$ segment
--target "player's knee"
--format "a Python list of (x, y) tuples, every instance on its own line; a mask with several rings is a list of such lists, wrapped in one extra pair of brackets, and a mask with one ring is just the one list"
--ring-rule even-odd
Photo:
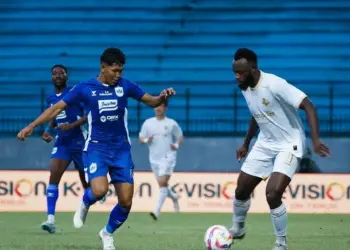
[(126, 197), (120, 197), (120, 199), (118, 198), (119, 205), (125, 208), (129, 208), (130, 209), (132, 205), (132, 198)]
[(240, 186), (237, 186), (236, 190), (235, 191), (235, 198), (238, 200), (246, 200), (250, 198), (250, 192), (244, 188)]
[(269, 205), (273, 207), (277, 204), (281, 202), (283, 193), (279, 192), (278, 190), (272, 189), (271, 190), (267, 190), (266, 193), (266, 198)]
[(103, 198), (108, 191), (108, 186), (100, 185), (102, 186), (92, 186), (91, 189), (94, 195), (98, 200)]

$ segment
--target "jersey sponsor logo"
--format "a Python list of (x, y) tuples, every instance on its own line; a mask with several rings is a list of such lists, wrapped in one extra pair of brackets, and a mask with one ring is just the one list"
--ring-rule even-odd
[(123, 88), (121, 87), (116, 87), (115, 90), (115, 92), (118, 97), (122, 97), (124, 94)]
[(104, 122), (109, 121), (117, 121), (119, 117), (117, 116), (119, 115), (112, 115), (110, 116), (102, 116), (100, 117), (100, 121), (104, 123)]
[(99, 111), (100, 115), (102, 112), (109, 111), (114, 111), (118, 109), (118, 100), (100, 100), (98, 101)]
[(107, 91), (105, 91), (101, 93), (99, 93), (99, 96), (109, 96), (113, 95), (113, 93), (106, 90)]
[(267, 111), (267, 112), (259, 114), (254, 114), (253, 116), (257, 119), (267, 119), (267, 117), (271, 117), (275, 116), (275, 113), (272, 111)]
[(96, 96), (96, 91), (92, 91), (92, 96)]
[(65, 119), (67, 116), (65, 110), (62, 110), (56, 117), (57, 120), (61, 119)]

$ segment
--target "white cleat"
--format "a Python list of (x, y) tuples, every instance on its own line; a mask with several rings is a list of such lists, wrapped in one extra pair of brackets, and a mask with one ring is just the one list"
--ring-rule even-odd
[(235, 226), (233, 226), (233, 227), (229, 229), (229, 231), (231, 234), (233, 239), (243, 239), (245, 236), (245, 229), (243, 228), (239, 228)]
[(115, 250), (114, 244), (114, 240), (112, 235), (111, 234), (107, 235), (108, 234), (104, 233), (104, 229), (102, 229), (99, 233), (99, 235), (102, 241), (103, 246), (103, 250)]
[(85, 223), (89, 208), (82, 202), (81, 203), (76, 211), (74, 215), (73, 222), (75, 228), (81, 228), (84, 224)]
[(285, 245), (281, 245), (283, 244), (276, 243), (273, 249), (274, 250), (287, 250), (287, 246)]

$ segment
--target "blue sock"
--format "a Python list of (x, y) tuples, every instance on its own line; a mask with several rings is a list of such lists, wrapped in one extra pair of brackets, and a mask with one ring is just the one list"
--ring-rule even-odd
[(85, 190), (84, 194), (83, 199), (84, 204), (89, 207), (90, 206), (94, 204), (97, 200), (92, 191), (90, 187), (89, 187)]
[(111, 234), (115, 232), (115, 230), (119, 228), (127, 219), (130, 211), (130, 209), (122, 207), (118, 204), (113, 208), (113, 209), (110, 214), (109, 220), (106, 226), (106, 231)]
[(56, 204), (59, 194), (58, 185), (56, 184), (49, 184), (49, 185), (46, 192), (47, 202), (47, 214), (50, 215), (55, 215), (55, 212)]

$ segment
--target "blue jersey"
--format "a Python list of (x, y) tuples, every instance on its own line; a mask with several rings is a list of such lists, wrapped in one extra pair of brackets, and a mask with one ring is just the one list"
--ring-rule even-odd
[[(83, 105), (77, 102), (72, 105), (68, 106), (65, 110), (62, 111), (56, 116), (55, 121), (57, 126), (63, 124), (73, 123), (75, 122), (84, 116), (84, 110)], [(78, 139), (84, 138), (84, 133), (87, 133), (86, 132), (83, 126), (66, 131), (62, 131), (58, 129), (57, 130), (57, 135), (59, 138), (68, 140), (73, 139)], [(72, 88), (68, 87), (69, 88), (65, 88), (61, 94), (58, 94), (54, 93), (47, 98), (47, 104), (48, 106), (52, 106), (61, 100), (69, 93)]]
[(114, 148), (130, 150), (130, 140), (127, 126), (128, 106), (128, 98), (130, 97), (139, 101), (140, 101), (145, 93), (138, 85), (122, 77), (115, 86), (111, 86), (99, 82), (95, 77), (86, 81), (84, 81), (72, 88), (70, 92), (64, 96), (62, 100), (69, 106), (76, 105), (83, 102), (88, 121), (88, 134), (84, 149), (86, 152), (90, 146), (99, 148), (107, 146), (109, 149)]

